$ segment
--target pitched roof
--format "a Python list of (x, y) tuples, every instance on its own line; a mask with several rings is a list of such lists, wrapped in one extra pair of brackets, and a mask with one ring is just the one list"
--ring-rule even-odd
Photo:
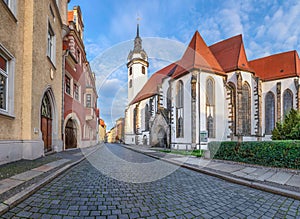
[(253, 69), (249, 66), (244, 46), (243, 41), (241, 33), (240, 35), (235, 36), (225, 40), (219, 42), (214, 44), (209, 47), (212, 52), (222, 67), (225, 72), (228, 72), (233, 71), (239, 69), (248, 71), (253, 72)]
[(163, 68), (152, 75), (146, 83), (141, 90), (136, 96), (130, 104), (130, 105), (138, 102), (145, 99), (155, 95), (158, 94), (157, 85), (161, 84), (163, 79), (169, 76), (171, 76), (172, 72), (176, 69), (177, 65), (176, 63), (173, 63)]
[(260, 77), (261, 79), (265, 81), (279, 79), (296, 76), (300, 76), (300, 64), (299, 57), (297, 51), (294, 50), (265, 57), (250, 61), (249, 64), (255, 71), (256, 72), (256, 76)]
[(190, 70), (194, 68), (201, 69), (203, 69), (215, 72), (221, 74), (225, 74), (222, 68), (216, 59), (213, 54), (204, 41), (198, 31), (196, 31), (186, 50), (181, 59), (178, 63), (178, 66), (174, 74), (173, 73), (173, 78), (177, 78), (185, 74)]

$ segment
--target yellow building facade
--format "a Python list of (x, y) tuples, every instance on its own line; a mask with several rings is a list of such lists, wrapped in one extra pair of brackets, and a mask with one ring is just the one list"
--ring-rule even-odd
[(0, 34), (0, 164), (6, 163), (21, 159), (34, 159), (44, 155), (46, 152), (62, 150), (62, 138), (61, 134), (62, 124), (62, 76), (63, 74), (62, 61), (64, 57), (64, 52), (62, 46), (62, 40), (68, 29), (64, 27), (67, 22), (67, 6), (68, 0), (45, 0), (41, 1), (25, 0), (20, 1), (16, 0), (10, 0), (6, 1), (0, 1), (0, 25), (1, 29)]

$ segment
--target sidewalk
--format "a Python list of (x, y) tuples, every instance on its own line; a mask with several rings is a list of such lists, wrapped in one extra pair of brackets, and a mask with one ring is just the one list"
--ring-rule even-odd
[(215, 160), (200, 158), (193, 156), (187, 156), (175, 154), (159, 152), (163, 148), (150, 148), (149, 146), (131, 145), (124, 145), (124, 147), (147, 155), (159, 159), (190, 169), (210, 175), (221, 178), (225, 180), (240, 184), (265, 191), (293, 198), (300, 200), (300, 170), (267, 167), (221, 160)]
[[(92, 153), (96, 151), (100, 147), (97, 144), (96, 146), (85, 148), (64, 151), (58, 153), (54, 153), (43, 158), (40, 158), (34, 161), (17, 161), (13, 163), (9, 164), (5, 164), (0, 166), (0, 172), (1, 176), (0, 185), (0, 215), (2, 214), (12, 207), (16, 205), (25, 199), (32, 194), (37, 190), (61, 174), (68, 169), (77, 164), (83, 160)], [(20, 173), (8, 177), (3, 179), (2, 173), (9, 173), (10, 168)], [(43, 163), (43, 164), (36, 167), (38, 163)], [(29, 165), (25, 167), (24, 165)]]

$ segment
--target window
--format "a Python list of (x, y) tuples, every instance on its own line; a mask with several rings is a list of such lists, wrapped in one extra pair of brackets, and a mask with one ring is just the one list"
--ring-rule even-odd
[(74, 98), (79, 101), (79, 86), (76, 84), (74, 84)]
[(272, 134), (272, 130), (274, 129), (275, 125), (275, 97), (273, 93), (272, 92), (268, 92), (266, 95), (265, 100), (265, 134), (269, 135)]
[(137, 134), (138, 132), (138, 116), (137, 118), (138, 114), (138, 109), (137, 105), (134, 109), (133, 116), (134, 133)]
[(69, 77), (67, 76), (65, 76), (65, 92), (70, 95), (71, 95), (71, 90), (70, 81), (71, 81)]
[(53, 64), (55, 64), (55, 35), (53, 30), (49, 22), (48, 26), (48, 30), (47, 45), (47, 56), (49, 57)]
[(130, 78), (129, 84), (129, 88), (133, 87), (132, 86), (132, 80)]
[(170, 86), (167, 91), (167, 107), (168, 111), (171, 111), (172, 107), (172, 103), (171, 100), (172, 102), (171, 97), (171, 91)]
[(209, 138), (214, 138), (215, 136), (215, 95), (215, 86), (214, 81), (212, 78), (208, 78), (206, 82), (206, 124)]
[(181, 80), (177, 82), (176, 91), (176, 137), (180, 138), (184, 137), (184, 125), (183, 114), (184, 96), (184, 90), (183, 83)]
[(129, 71), (129, 75), (132, 75), (132, 67), (130, 67)]
[(7, 67), (7, 61), (4, 57), (0, 56), (0, 109), (5, 110), (7, 110), (7, 82), (8, 78)]
[(229, 107), (229, 111), (231, 115), (230, 114), (231, 118), (230, 116), (231, 127), (232, 133), (235, 134), (236, 132), (236, 92), (235, 85), (233, 83), (229, 83), (230, 97)]
[(183, 82), (181, 81), (180, 80), (177, 84), (177, 88), (176, 95), (177, 93), (176, 98), (177, 108), (182, 108), (183, 106)]
[(148, 104), (146, 104), (145, 109), (145, 131), (149, 131), (149, 127), (150, 113)]
[(17, 2), (16, 0), (4, 0), (4, 2), (8, 7), (13, 14), (15, 16), (16, 16)]
[(142, 74), (145, 74), (145, 68), (146, 67), (142, 66)]
[(245, 84), (242, 87), (242, 107), (241, 113), (242, 127), (242, 131), (244, 136), (251, 135), (251, 94), (250, 87), (247, 83), (243, 83)]
[(284, 117), (286, 116), (293, 107), (293, 94), (291, 90), (290, 89), (286, 89), (283, 94), (283, 109)]
[(86, 107), (91, 107), (92, 106), (91, 101), (91, 94), (87, 94), (86, 97)]
[(5, 114), (11, 116), (13, 116), (14, 106), (14, 59), (12, 55), (0, 44), (0, 112), (1, 114)]

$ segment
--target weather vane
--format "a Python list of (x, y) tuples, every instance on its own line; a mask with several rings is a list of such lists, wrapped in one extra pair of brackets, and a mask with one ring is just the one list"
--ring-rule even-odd
[(139, 16), (139, 12), (137, 15), (137, 21), (138, 25), (140, 21), (141, 20), (143, 19)]

